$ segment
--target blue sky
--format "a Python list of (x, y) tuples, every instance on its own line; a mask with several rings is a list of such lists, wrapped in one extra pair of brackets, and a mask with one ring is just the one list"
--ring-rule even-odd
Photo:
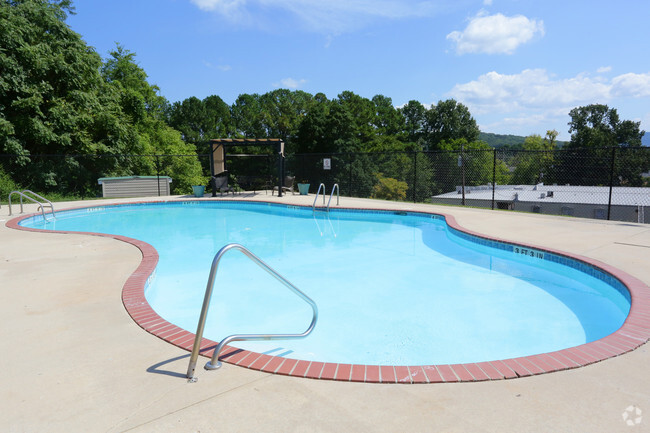
[(543, 134), (549, 129), (557, 129), (561, 139), (568, 139), (569, 109), (598, 102), (617, 109), (621, 118), (640, 121), (642, 129), (650, 131), (650, 0), (605, 1), (601, 0), (187, 0), (77, 0), (76, 15), (68, 17), (68, 24), (105, 58), (117, 42), (137, 54), (136, 59), (167, 99), (173, 102), (192, 96), (203, 98), (215, 93), (230, 104), (242, 93), (263, 93), (279, 88), (326, 94), (331, 99), (347, 89), (368, 98), (380, 93), (391, 98), (396, 107), (414, 99), (427, 105), (452, 97), (468, 106), (482, 131), (516, 135)]

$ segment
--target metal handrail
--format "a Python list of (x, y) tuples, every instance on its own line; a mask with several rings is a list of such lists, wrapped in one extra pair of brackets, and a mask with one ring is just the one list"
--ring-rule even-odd
[[(23, 198), (24, 198), (40, 206), (36, 209), (41, 211), (43, 218), (47, 221), (45, 214), (45, 209), (46, 203), (51, 209), (52, 216), (56, 219), (54, 208), (52, 202), (48, 200), (40, 195), (35, 193), (32, 191), (26, 189), (21, 192), (17, 190), (10, 193), (8, 198), (9, 206), (9, 215), (12, 216), (12, 209), (11, 196), (14, 194), (18, 194), (20, 198), (20, 213), (23, 213)], [(25, 193), (31, 194), (42, 201), (42, 202), (35, 199), (29, 196)]]
[(321, 189), (323, 190), (323, 206), (325, 206), (325, 193), (326, 195), (325, 184), (323, 183), (322, 182), (319, 186), (318, 190), (313, 202), (312, 209), (314, 211), (316, 207), (316, 202), (320, 193)]
[(329, 200), (328, 199), (327, 209), (329, 212), (330, 205), (335, 188), (337, 192), (337, 201), (336, 203), (338, 207), (339, 203), (339, 199), (340, 191), (338, 183), (335, 183), (332, 189)]
[(310, 334), (314, 328), (318, 318), (318, 308), (314, 301), (241, 244), (232, 243), (226, 245), (219, 250), (213, 259), (201, 312), (186, 376), (192, 381), (196, 381), (194, 374), (198, 358), (208, 310), (218, 267), (220, 261), (226, 252), (235, 249), (240, 251), (268, 273), (274, 277), (311, 306), (313, 311), (313, 315), (312, 320), (307, 330), (300, 334), (235, 334), (225, 337), (217, 346), (210, 361), (206, 363), (205, 370), (213, 370), (221, 367), (221, 363), (218, 359), (220, 353), (225, 346), (232, 341), (293, 339), (303, 338)]

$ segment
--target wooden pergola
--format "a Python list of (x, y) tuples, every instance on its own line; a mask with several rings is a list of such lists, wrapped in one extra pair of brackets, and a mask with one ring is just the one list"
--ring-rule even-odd
[(231, 146), (274, 146), (276, 152), (278, 156), (278, 197), (282, 196), (282, 189), (284, 181), (284, 173), (285, 169), (284, 162), (284, 142), (280, 139), (269, 138), (265, 139), (248, 138), (246, 139), (210, 139), (211, 151), (210, 155), (211, 175), (213, 176), (219, 173), (226, 171), (226, 147)]

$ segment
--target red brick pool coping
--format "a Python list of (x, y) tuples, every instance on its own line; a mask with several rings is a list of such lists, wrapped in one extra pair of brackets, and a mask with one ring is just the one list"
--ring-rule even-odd
[[(345, 364), (299, 360), (263, 354), (227, 346), (220, 355), (220, 360), (232, 364), (269, 373), (308, 378), (371, 383), (420, 383), (469, 382), (517, 378), (577, 368), (622, 355), (639, 347), (650, 339), (650, 288), (642, 281), (610, 265), (591, 258), (528, 244), (516, 243), (521, 247), (531, 248), (585, 262), (615, 277), (627, 287), (631, 296), (631, 309), (623, 325), (615, 332), (596, 341), (557, 351), (509, 359), (460, 364), (401, 366)], [(19, 222), (36, 214), (30, 214), (9, 220), (5, 225), (10, 228), (28, 231), (67, 234), (81, 234), (112, 238), (135, 246), (142, 252), (142, 259), (137, 269), (129, 276), (122, 290), (122, 302), (132, 319), (146, 331), (180, 348), (191, 352), (195, 335), (166, 321), (155, 312), (145, 299), (144, 290), (158, 263), (158, 253), (149, 243), (119, 235), (69, 231), (51, 231), (19, 226)], [(419, 210), (412, 213), (438, 215), (443, 216), (449, 226), (462, 232), (485, 239), (510, 244), (515, 242), (484, 235), (461, 227), (451, 215)], [(218, 342), (203, 338), (201, 344), (201, 354), (210, 358)], [(398, 209), (366, 209), (370, 210), (404, 212)], [(162, 201), (141, 201), (128, 203), (159, 203)], [(250, 203), (270, 203), (261, 201), (237, 200)], [(85, 206), (65, 210), (80, 209), (96, 206)], [(358, 209), (341, 207), (341, 209)]]

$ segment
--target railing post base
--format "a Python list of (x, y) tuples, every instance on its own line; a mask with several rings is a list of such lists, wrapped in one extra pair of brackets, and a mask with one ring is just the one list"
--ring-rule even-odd
[(187, 369), (186, 377), (191, 380), (196, 378), (195, 377), (194, 375), (196, 366), (196, 361), (194, 360), (190, 360), (190, 362), (188, 366), (188, 371)]
[(220, 361), (216, 361), (213, 365), (212, 361), (209, 361), (205, 364), (204, 369), (207, 370), (215, 370), (221, 368), (222, 364), (222, 362)]

